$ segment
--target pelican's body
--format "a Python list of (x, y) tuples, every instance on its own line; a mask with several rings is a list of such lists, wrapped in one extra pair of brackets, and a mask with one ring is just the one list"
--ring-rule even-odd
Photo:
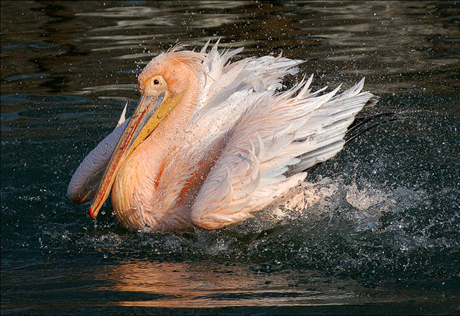
[(363, 82), (337, 96), (338, 89), (327, 94), (311, 93), (309, 88), (312, 78), (283, 93), (279, 92), (282, 76), (297, 73), (296, 66), (302, 62), (279, 57), (268, 57), (244, 59), (231, 64), (228, 60), (242, 49), (218, 53), (217, 44), (208, 52), (207, 44), (200, 53), (174, 49), (153, 59), (138, 77), (142, 96), (138, 109), (131, 119), (125, 121), (123, 115), (118, 127), (101, 142), (85, 159), (75, 173), (69, 185), (68, 194), (71, 199), (81, 203), (94, 199), (90, 212), (94, 218), (110, 192), (116, 216), (124, 226), (141, 231), (163, 231), (194, 226), (209, 230), (216, 229), (244, 220), (287, 193), (307, 176), (305, 170), (334, 156), (343, 147), (345, 134), (354, 117), (374, 95), (361, 91)]

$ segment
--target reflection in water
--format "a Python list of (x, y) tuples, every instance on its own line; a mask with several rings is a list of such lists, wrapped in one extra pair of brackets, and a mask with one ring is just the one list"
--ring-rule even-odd
[(312, 272), (306, 271), (295, 273), (289, 271), (270, 273), (248, 271), (246, 266), (235, 264), (221, 264), (211, 261), (189, 263), (185, 262), (177, 262), (173, 263), (144, 261), (135, 263), (129, 262), (110, 266), (102, 272), (98, 277), (105, 281), (110, 281), (114, 285), (100, 290), (130, 293), (131, 300), (114, 302), (122, 306), (179, 307), (260, 306), (284, 306), (316, 304), (326, 305), (330, 302), (338, 303), (352, 300), (357, 297), (353, 290), (354, 284), (338, 279), (328, 279), (320, 278)]
[[(104, 282), (110, 282), (110, 286), (98, 288), (102, 291), (117, 293), (114, 297), (121, 297), (125, 299), (113, 300), (108, 305), (136, 307), (200, 308), (209, 307), (250, 306), (266, 307), (273, 306), (338, 306), (376, 304), (408, 304), (411, 300), (435, 305), (451, 301), (453, 297), (437, 298), (427, 297), (426, 291), (419, 289), (399, 289), (392, 285), (366, 289), (356, 285), (355, 281), (331, 276), (327, 277), (322, 273), (306, 270), (279, 269), (267, 270), (262, 267), (248, 270), (247, 265), (232, 263), (220, 264), (213, 261), (177, 262), (157, 262), (143, 261), (135, 262), (131, 260), (103, 268), (97, 278)], [(443, 307), (436, 311), (447, 310)]]

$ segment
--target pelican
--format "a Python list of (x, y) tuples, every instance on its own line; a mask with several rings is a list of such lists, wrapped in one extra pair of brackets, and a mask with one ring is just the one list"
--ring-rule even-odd
[(79, 203), (92, 201), (89, 213), (94, 219), (110, 194), (115, 216), (122, 225), (132, 230), (144, 232), (161, 232), (192, 227), (213, 230), (244, 221), (256, 212), (269, 206), (304, 181), (310, 168), (336, 155), (343, 147), (345, 133), (357, 114), (365, 105), (376, 99), (372, 93), (362, 91), (364, 79), (350, 89), (339, 94), (340, 86), (327, 94), (324, 88), (312, 93), (310, 87), (313, 77), (303, 79), (291, 89), (283, 91), (282, 78), (288, 74), (294, 75), (303, 61), (271, 56), (230, 61), (244, 48), (218, 51), (218, 42), (211, 46), (208, 42), (200, 52), (190, 51), (179, 45), (152, 59), (138, 77), (140, 99), (132, 118), (126, 119), (123, 113), (116, 128), (92, 150), (82, 162), (71, 179), (68, 189), (68, 198)]

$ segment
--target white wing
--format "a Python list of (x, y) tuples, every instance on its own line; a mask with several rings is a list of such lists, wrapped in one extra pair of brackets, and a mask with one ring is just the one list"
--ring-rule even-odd
[[(342, 148), (344, 135), (348, 126), (354, 119), (355, 115), (373, 95), (369, 93), (360, 93), (363, 82), (339, 95), (334, 97), (338, 90), (319, 96), (317, 92), (311, 94), (309, 88), (312, 78), (305, 84), (301, 83), (294, 89), (277, 96), (266, 93), (238, 119), (230, 131), (225, 149), (208, 175), (199, 192), (192, 208), (191, 220), (196, 226), (206, 229), (216, 229), (245, 219), (251, 216), (252, 211), (259, 210), (273, 202), (276, 197), (286, 193), (306, 177), (306, 173), (301, 171), (333, 156)], [(297, 96), (292, 96), (301, 89)]]

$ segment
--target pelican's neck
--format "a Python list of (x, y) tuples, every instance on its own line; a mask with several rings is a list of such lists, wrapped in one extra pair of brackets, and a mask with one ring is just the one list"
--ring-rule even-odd
[[(149, 141), (146, 145), (152, 142), (155, 142), (155, 147), (161, 146), (161, 152), (163, 156), (167, 156), (179, 146), (180, 146), (184, 138), (185, 130), (197, 108), (200, 88), (199, 85), (191, 85), (184, 95), (180, 103), (176, 107), (164, 120), (148, 139)], [(162, 139), (167, 142), (163, 144)], [(154, 152), (158, 152), (156, 148)]]

